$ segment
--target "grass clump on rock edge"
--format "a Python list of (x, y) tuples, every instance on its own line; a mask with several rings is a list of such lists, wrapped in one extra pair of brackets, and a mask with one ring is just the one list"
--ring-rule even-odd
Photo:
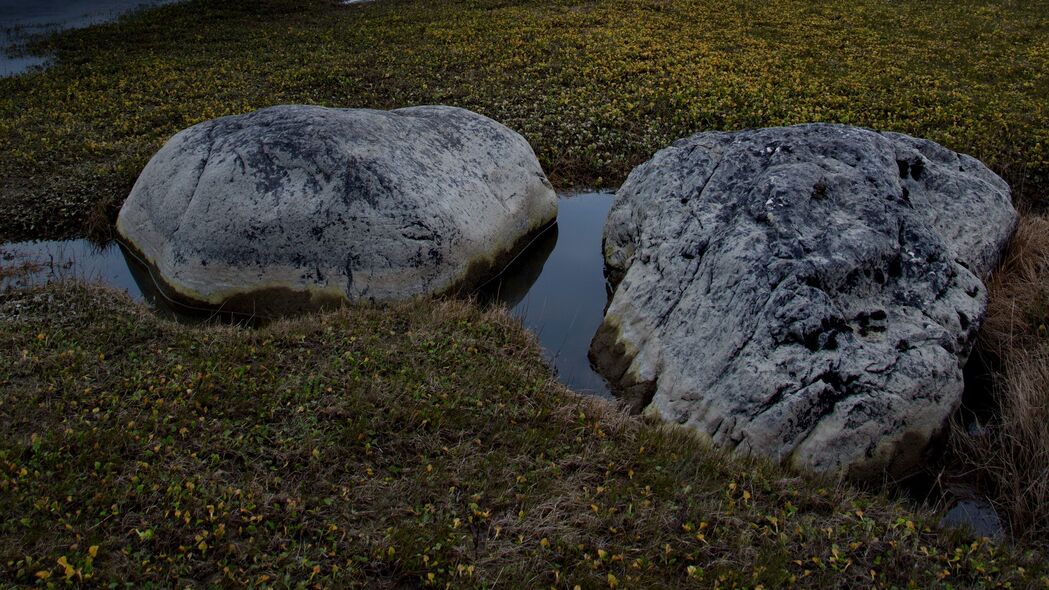
[(729, 459), (683, 433), (626, 417), (595, 401), (573, 395), (552, 380), (533, 340), (508, 316), (453, 302), (428, 307), (352, 308), (251, 330), (220, 326), (186, 327), (159, 318), (104, 289), (62, 283), (47, 289), (12, 291), (0, 297), (0, 431), (0, 513), (11, 516), (0, 522), (0, 578), (11, 583), (114, 582), (139, 587), (184, 584), (444, 586), (667, 587), (693, 583), (705, 587), (1024, 587), (1047, 583), (1045, 565), (991, 543), (930, 531), (928, 515), (819, 479), (800, 477), (762, 461)]

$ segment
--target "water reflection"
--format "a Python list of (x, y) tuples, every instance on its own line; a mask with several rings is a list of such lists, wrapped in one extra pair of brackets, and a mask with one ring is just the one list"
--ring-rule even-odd
[(590, 342), (601, 323), (608, 298), (607, 286), (603, 271), (602, 238), (603, 226), (614, 196), (610, 193), (589, 193), (561, 198), (559, 203), (558, 232), (507, 268), (502, 280), (491, 286), (487, 297), (507, 305), (529, 330), (536, 334), (560, 380), (575, 391), (610, 397), (608, 384), (591, 366), (588, 356)]
[(185, 323), (198, 323), (218, 318), (228, 321), (244, 322), (247, 318), (238, 318), (208, 310), (198, 310), (186, 307), (171, 301), (159, 290), (148, 268), (116, 242), (100, 245), (81, 239), (58, 241), (37, 241), (0, 244), (0, 290), (45, 284), (50, 281), (72, 279), (103, 284), (126, 293), (135, 301), (144, 302), (153, 307), (159, 316)]
[(523, 252), (504, 269), (500, 275), (481, 287), (475, 295), (482, 304), (499, 303), (511, 309), (516, 308), (527, 296), (541, 274), (558, 241), (559, 229), (558, 224), (552, 224), (534, 239)]
[(100, 246), (87, 240), (66, 240), (62, 241), (38, 241), (0, 244), (0, 288), (37, 285), (57, 279), (74, 279), (101, 283), (126, 292), (135, 300), (143, 300), (143, 290), (128, 268), (127, 259), (121, 249), (114, 243)]

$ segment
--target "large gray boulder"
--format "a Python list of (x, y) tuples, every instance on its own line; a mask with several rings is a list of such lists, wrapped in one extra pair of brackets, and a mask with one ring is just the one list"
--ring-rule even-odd
[(914, 469), (960, 403), (963, 387), (962, 370), (985, 312), (987, 294), (981, 281), (994, 267), (1018, 223), (1007, 184), (975, 159), (909, 136), (837, 125), (815, 124), (732, 133), (701, 133), (673, 144), (633, 171), (618, 193), (604, 231), (604, 257), (611, 276), (618, 285), (591, 350), (591, 359), (635, 403), (667, 421), (690, 427), (714, 443), (743, 453), (757, 453), (798, 466), (865, 479), (904, 475)]
[(392, 301), (471, 288), (518, 251), (530, 236), (556, 219), (557, 199), (529, 144), (518, 134), (486, 117), (459, 108), (428, 106), (386, 111), (279, 105), (248, 114), (207, 121), (176, 134), (147, 164), (120, 212), (116, 228), (125, 241), (147, 261), (171, 295), (188, 302), (261, 313), (313, 307), (353, 300)]

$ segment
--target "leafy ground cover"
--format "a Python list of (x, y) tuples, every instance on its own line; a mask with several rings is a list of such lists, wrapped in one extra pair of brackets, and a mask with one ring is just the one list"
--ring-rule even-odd
[(59, 65), (44, 72), (0, 81), (0, 201), (6, 213), (0, 220), (0, 239), (51, 237), (84, 232), (88, 226), (105, 231), (145, 162), (173, 132), (203, 120), (280, 103), (303, 102), (334, 106), (391, 108), (426, 103), (456, 104), (489, 115), (526, 135), (557, 186), (618, 186), (630, 169), (673, 140), (698, 130), (729, 129), (818, 121), (851, 123), (921, 135), (982, 158), (1006, 177), (1027, 202), (1043, 201), (1049, 182), (1049, 13), (1041, 3), (938, 0), (917, 3), (865, 0), (759, 2), (751, 0), (460, 0), (445, 2), (390, 0), (346, 7), (326, 0), (194, 0), (132, 16), (117, 24), (64, 34), (40, 44), (57, 52)]
[(552, 380), (533, 340), (508, 316), (460, 303), (343, 310), (253, 330), (226, 326), (184, 326), (158, 319), (144, 308), (99, 287), (64, 284), (0, 296), (0, 476), (0, 584), (153, 586), (200, 585), (413, 587), (687, 587), (1031, 587), (1049, 585), (1049, 570), (1034, 555), (929, 529), (929, 515), (825, 480), (799, 476), (763, 462), (727, 458), (682, 432), (632, 418), (569, 392)]

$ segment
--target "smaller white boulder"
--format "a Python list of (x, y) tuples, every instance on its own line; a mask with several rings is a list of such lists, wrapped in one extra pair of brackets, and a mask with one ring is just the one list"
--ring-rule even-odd
[(426, 106), (386, 111), (289, 105), (203, 122), (178, 133), (149, 161), (120, 211), (116, 228), (128, 245), (148, 261), (170, 295), (187, 302), (263, 314), (357, 300), (390, 301), (463, 290), (477, 284), (524, 245), (531, 235), (556, 220), (557, 198), (525, 138), (489, 118), (456, 107)]

